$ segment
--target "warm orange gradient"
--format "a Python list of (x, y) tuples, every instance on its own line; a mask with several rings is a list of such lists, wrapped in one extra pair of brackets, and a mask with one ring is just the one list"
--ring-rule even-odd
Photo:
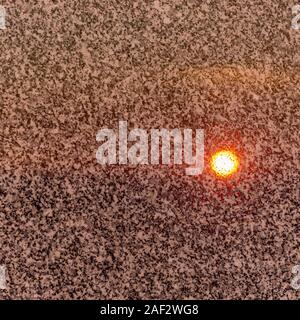
[(239, 160), (235, 153), (229, 150), (221, 150), (223, 151), (219, 151), (212, 155), (211, 162), (211, 167), (215, 174), (222, 177), (226, 177), (236, 172), (239, 166)]

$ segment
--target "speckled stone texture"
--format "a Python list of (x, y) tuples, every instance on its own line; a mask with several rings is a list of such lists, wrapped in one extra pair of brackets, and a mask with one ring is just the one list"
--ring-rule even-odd
[[(248, 299), (295, 299), (300, 297), (300, 292), (291, 287), (292, 267), (300, 262), (300, 153), (300, 90), (300, 31), (291, 29), (292, 7), (297, 1), (269, 0), (205, 1), (124, 1), (117, 0), (101, 1), (11, 1), (0, 1), (7, 11), (7, 29), (0, 31), (0, 264), (5, 265), (7, 272), (7, 290), (0, 290), (1, 299)], [(180, 166), (113, 166), (103, 167), (96, 162), (96, 132), (103, 127), (118, 128), (118, 120), (128, 120), (129, 128), (203, 128), (205, 132), (205, 170), (201, 176), (188, 177)], [(208, 159), (212, 152), (223, 146), (231, 146), (241, 157), (240, 173), (225, 181), (218, 179), (210, 172)]]

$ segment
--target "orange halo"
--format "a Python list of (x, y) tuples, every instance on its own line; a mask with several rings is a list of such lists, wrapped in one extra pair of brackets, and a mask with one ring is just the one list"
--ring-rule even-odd
[(217, 151), (212, 157), (211, 160), (211, 167), (214, 172), (219, 176), (224, 177), (226, 177), (236, 172), (239, 166), (239, 162), (238, 158), (234, 152), (227, 150)]

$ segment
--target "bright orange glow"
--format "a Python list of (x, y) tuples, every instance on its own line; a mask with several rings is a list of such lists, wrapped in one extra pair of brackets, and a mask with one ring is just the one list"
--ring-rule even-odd
[(219, 151), (212, 156), (211, 161), (211, 167), (214, 172), (219, 176), (226, 177), (232, 174), (237, 171), (239, 165), (239, 161), (237, 156), (232, 152), (228, 150), (221, 150), (223, 151)]

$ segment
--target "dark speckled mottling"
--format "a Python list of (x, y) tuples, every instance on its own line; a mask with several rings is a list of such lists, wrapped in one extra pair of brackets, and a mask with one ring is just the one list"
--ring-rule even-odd
[[(11, 1), (0, 1), (7, 9), (7, 29), (0, 32), (0, 265), (6, 265), (8, 276), (6, 290), (0, 290), (0, 298), (95, 299), (119, 298), (228, 299), (295, 299), (300, 297), (300, 292), (291, 288), (292, 266), (300, 263), (300, 31), (291, 29), (292, 5), (298, 2), (277, 0), (225, 1), (214, 0), (160, 1), (92, 1)], [(205, 132), (206, 166), (204, 173), (197, 177), (187, 177), (181, 167), (151, 166), (112, 166), (104, 168), (96, 163), (95, 153), (98, 145), (94, 136), (101, 127), (117, 128), (119, 120), (128, 120), (131, 128), (203, 128)], [(217, 148), (229, 145), (233, 147), (242, 155), (240, 172), (226, 182), (215, 179), (208, 167), (208, 156)]]

